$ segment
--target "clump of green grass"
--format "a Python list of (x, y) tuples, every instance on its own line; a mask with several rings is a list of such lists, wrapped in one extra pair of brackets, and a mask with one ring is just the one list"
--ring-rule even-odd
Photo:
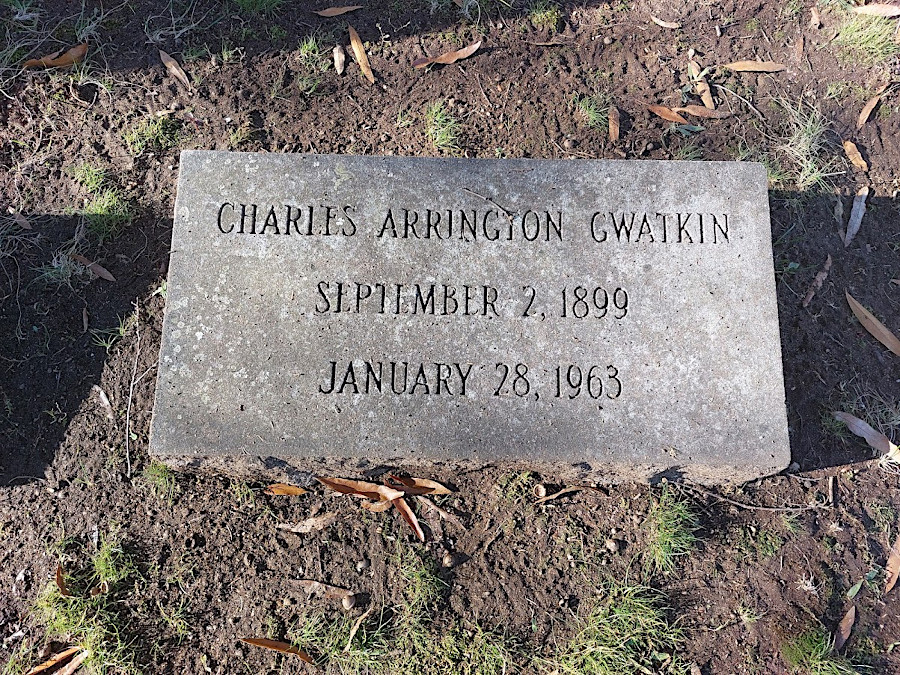
[(540, 30), (544, 30), (555, 32), (562, 18), (562, 13), (558, 5), (548, 0), (533, 0), (528, 7), (527, 12), (528, 19), (534, 27)]
[(288, 638), (293, 644), (307, 652), (326, 673), (340, 673), (344, 675), (354, 675), (373, 672), (380, 673), (387, 669), (385, 661), (392, 648), (390, 639), (388, 618), (385, 613), (373, 614), (363, 622), (351, 641), (350, 634), (356, 618), (346, 614), (330, 619), (322, 614), (302, 615), (298, 622), (289, 632)]
[(235, 4), (243, 11), (250, 14), (272, 15), (283, 5), (283, 0), (235, 0)]
[(58, 250), (53, 256), (49, 263), (33, 268), (38, 273), (33, 283), (43, 286), (52, 287), (59, 287), (66, 286), (72, 289), (72, 280), (79, 275), (89, 275), (90, 273), (85, 266), (75, 262), (70, 255), (75, 250)]
[(178, 145), (181, 134), (181, 122), (168, 116), (144, 118), (125, 132), (123, 137), (132, 155), (137, 156), (148, 150), (156, 152), (163, 152)]
[(786, 169), (795, 188), (800, 191), (812, 190), (823, 191), (830, 187), (830, 178), (843, 173), (841, 161), (827, 135), (831, 126), (819, 110), (801, 100), (794, 104), (786, 100), (779, 101), (787, 116), (786, 130), (776, 151), (785, 161), (780, 164)]
[(448, 154), (457, 154), (460, 149), (459, 143), (460, 137), (460, 127), (458, 121), (448, 112), (445, 101), (437, 101), (428, 107), (426, 111), (426, 134), (432, 145), (436, 151)]
[(677, 558), (690, 553), (697, 539), (694, 534), (699, 526), (694, 510), (690, 501), (677, 493), (672, 487), (666, 484), (661, 489), (658, 497), (653, 503), (644, 525), (649, 537), (644, 554), (645, 567), (648, 572), (670, 574), (675, 569)]
[(881, 17), (861, 15), (853, 15), (842, 24), (834, 42), (840, 49), (839, 55), (845, 60), (856, 62), (871, 66), (882, 64), (896, 55), (900, 52), (900, 45), (895, 40), (897, 25), (895, 20)]
[(782, 647), (782, 654), (793, 673), (802, 673), (806, 675), (854, 675), (858, 672), (852, 663), (840, 656), (833, 654), (834, 641), (830, 634), (821, 627), (815, 627), (788, 641)]
[(142, 476), (142, 480), (152, 493), (160, 499), (171, 504), (179, 490), (176, 480), (174, 471), (163, 463), (154, 461), (149, 464), (143, 469)]
[(605, 97), (594, 95), (576, 95), (573, 100), (576, 111), (581, 120), (590, 128), (604, 130), (609, 126), (608, 118), (609, 104)]
[(646, 587), (629, 585), (618, 582), (607, 582), (604, 596), (588, 614), (580, 619), (577, 631), (568, 641), (558, 646), (556, 652), (546, 665), (560, 673), (568, 675), (615, 675), (621, 673), (684, 673), (687, 669), (676, 653), (684, 638), (683, 630), (675, 623), (668, 620), (661, 593)]
[(120, 233), (134, 218), (132, 206), (118, 187), (108, 179), (105, 169), (84, 162), (73, 169), (72, 175), (91, 195), (80, 212), (84, 217), (88, 230), (102, 242)]

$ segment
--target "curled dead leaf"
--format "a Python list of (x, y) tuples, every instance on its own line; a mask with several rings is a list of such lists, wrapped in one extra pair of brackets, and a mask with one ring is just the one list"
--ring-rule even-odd
[(823, 267), (817, 274), (810, 286), (802, 302), (802, 307), (805, 308), (810, 304), (816, 292), (820, 289), (827, 278), (832, 264), (832, 259), (829, 253)]
[(679, 114), (675, 112), (671, 109), (665, 106), (648, 104), (647, 107), (650, 112), (668, 121), (680, 124), (688, 124), (687, 120)]
[(85, 257), (79, 254), (70, 254), (70, 257), (75, 261), (85, 266), (96, 276), (111, 282), (115, 282), (116, 278), (107, 270), (97, 263), (91, 261)]
[(272, 495), (298, 496), (306, 493), (308, 491), (301, 487), (283, 483), (277, 483), (270, 485), (264, 490), (265, 494)]
[(346, 53), (341, 45), (336, 45), (333, 49), (333, 57), (335, 69), (338, 75), (342, 75), (344, 71), (346, 59)]
[(859, 418), (849, 413), (838, 411), (834, 411), (833, 416), (839, 421), (844, 422), (852, 433), (864, 439), (868, 445), (877, 451), (882, 457), (897, 453), (897, 446), (892, 443), (884, 434), (876, 430), (867, 423)]
[(892, 352), (896, 355), (900, 356), (900, 340), (871, 313), (850, 295), (849, 292), (845, 292), (846, 298), (854, 314), (866, 330), (874, 337)]
[(661, 27), (671, 29), (677, 29), (681, 28), (681, 24), (676, 22), (671, 22), (662, 20), (655, 16), (651, 15), (651, 21), (655, 24)]
[(877, 90), (875, 94), (866, 102), (861, 111), (857, 121), (857, 129), (861, 129), (868, 120), (873, 110), (879, 103), (884, 92), (885, 92), (889, 84), (885, 84)]
[(191, 84), (185, 72), (176, 60), (167, 53), (162, 50), (159, 50), (159, 55), (162, 62), (165, 66), (168, 72), (180, 82), (189, 91), (193, 90)]
[(853, 604), (842, 619), (834, 636), (834, 651), (839, 652), (847, 642), (856, 619), (856, 608)]
[(851, 211), (844, 240), (845, 248), (849, 246), (853, 239), (859, 231), (866, 208), (866, 201), (869, 190), (867, 186), (863, 186), (857, 193), (852, 204)]
[(693, 82), (696, 93), (700, 96), (705, 108), (711, 110), (715, 110), (715, 103), (709, 86), (705, 78), (702, 73), (703, 72), (699, 64), (691, 58), (688, 63), (689, 74)]
[(620, 113), (618, 109), (615, 105), (610, 105), (608, 111), (609, 137), (610, 141), (614, 143), (618, 141), (620, 134)]
[(372, 70), (362, 42), (357, 32), (352, 26), (348, 24), (351, 46), (355, 58), (363, 74), (370, 83), (374, 85), (375, 79), (374, 74)]
[(341, 493), (364, 498), (376, 501), (389, 501), (403, 496), (404, 493), (391, 487), (368, 482), (337, 478), (317, 478), (318, 481), (330, 489)]
[(32, 230), (32, 227), (28, 219), (24, 217), (21, 213), (10, 210), (13, 220), (17, 225), (26, 230)]
[(425, 535), (417, 518), (412, 510), (404, 499), (402, 497), (392, 500), (392, 502), (403, 518), (411, 527), (420, 541), (425, 542)]
[(765, 61), (742, 60), (723, 65), (724, 67), (735, 72), (753, 72), (772, 73), (782, 71), (787, 67), (780, 63)]
[(873, 3), (867, 5), (857, 6), (852, 9), (858, 14), (882, 17), (888, 18), (892, 18), (900, 16), (900, 5), (881, 3)]
[(68, 590), (65, 582), (64, 571), (60, 563), (58, 563), (55, 573), (55, 582), (61, 596), (66, 597), (72, 597), (71, 593)]
[(389, 510), (392, 506), (392, 501), (387, 501), (373, 502), (365, 501), (361, 503), (362, 508), (372, 513), (381, 513)]
[(898, 533), (888, 557), (885, 567), (886, 579), (885, 593), (890, 592), (895, 585), (900, 575), (900, 533)]
[(38, 675), (54, 669), (69, 661), (74, 655), (83, 650), (81, 646), (75, 646), (66, 649), (58, 654), (52, 656), (45, 661), (29, 670), (26, 675)]
[(448, 65), (472, 55), (480, 48), (482, 42), (479, 40), (464, 48), (457, 50), (445, 53), (435, 57), (428, 57), (417, 59), (411, 64), (415, 68), (422, 68), (430, 64), (439, 64)]
[(693, 116), (710, 119), (724, 119), (730, 117), (731, 115), (730, 111), (710, 109), (706, 107), (694, 105), (689, 105), (681, 107), (673, 108), (673, 112), (679, 113), (684, 112)]
[(313, 659), (304, 651), (297, 648), (290, 644), (265, 638), (240, 638), (241, 641), (250, 645), (272, 650), (282, 653), (295, 655), (307, 663), (314, 664)]
[(399, 490), (407, 494), (415, 495), (437, 494), (435, 495), (451, 494), (452, 490), (437, 482), (428, 479), (414, 478), (398, 476), (392, 474), (386, 479), (385, 484), (391, 487)]
[(364, 6), (341, 6), (339, 7), (332, 7), (321, 10), (313, 10), (313, 13), (326, 18), (330, 18), (361, 9)]
[(316, 531), (320, 531), (337, 521), (337, 514), (329, 512), (320, 516), (310, 517), (305, 520), (295, 524), (283, 523), (278, 523), (275, 528), (301, 534), (307, 534)]
[(853, 165), (857, 168), (865, 172), (867, 172), (869, 168), (867, 163), (863, 158), (856, 144), (846, 139), (843, 143), (843, 147), (846, 155)]
[(82, 43), (61, 54), (61, 50), (47, 56), (35, 59), (26, 60), (23, 64), (23, 68), (37, 68), (68, 67), (82, 62), (86, 56), (88, 49), (88, 43)]

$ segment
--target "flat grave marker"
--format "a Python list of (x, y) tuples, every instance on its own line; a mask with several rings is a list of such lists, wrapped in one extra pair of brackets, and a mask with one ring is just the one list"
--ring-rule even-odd
[(765, 170), (752, 163), (570, 160), (482, 160), (267, 154), (186, 151), (181, 155), (163, 336), (151, 437), (151, 453), (175, 464), (270, 467), (269, 457), (303, 469), (333, 462), (404, 465), (513, 463), (540, 469), (545, 464), (615, 478), (648, 478), (669, 472), (708, 483), (742, 481), (779, 471), (790, 463)]

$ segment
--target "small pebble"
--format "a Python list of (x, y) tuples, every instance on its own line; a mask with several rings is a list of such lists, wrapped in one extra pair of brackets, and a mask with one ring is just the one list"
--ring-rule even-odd
[(603, 40), (603, 44), (608, 46), (612, 44), (613, 40), (610, 36), (606, 36)]
[(617, 553), (619, 549), (619, 543), (615, 540), (610, 538), (605, 541), (605, 547), (609, 552), (613, 553)]
[(443, 555), (442, 562), (443, 566), (448, 568), (453, 567), (455, 562), (455, 558), (452, 553), (448, 552)]
[(542, 498), (546, 496), (547, 492), (546, 487), (542, 484), (536, 484), (533, 489), (534, 496), (538, 498)]
[(342, 599), (342, 605), (345, 610), (349, 610), (353, 608), (356, 603), (356, 599), (354, 594), (349, 594)]
[(370, 561), (364, 558), (356, 562), (356, 568), (357, 572), (362, 572), (370, 567)]
[(563, 147), (568, 150), (569, 150), (576, 146), (578, 142), (574, 139), (566, 139), (563, 144)]

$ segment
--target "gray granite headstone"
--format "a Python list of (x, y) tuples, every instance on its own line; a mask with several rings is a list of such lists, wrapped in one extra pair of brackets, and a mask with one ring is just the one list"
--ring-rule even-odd
[(187, 151), (181, 155), (165, 318), (151, 437), (151, 454), (181, 466), (308, 467), (506, 463), (617, 478), (681, 475), (706, 483), (742, 481), (780, 471), (790, 462), (765, 170), (751, 163), (624, 161), (488, 160), (259, 154)]

